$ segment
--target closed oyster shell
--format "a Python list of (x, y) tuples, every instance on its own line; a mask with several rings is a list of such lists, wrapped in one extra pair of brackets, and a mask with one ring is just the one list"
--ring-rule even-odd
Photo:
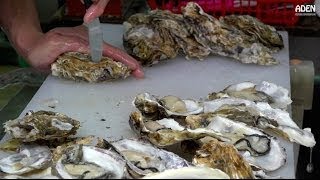
[(124, 34), (123, 39), (123, 43), (124, 47), (128, 53), (140, 61), (144, 65), (150, 65), (155, 64), (162, 60), (171, 59), (177, 56), (178, 52), (178, 47), (174, 40), (167, 29), (159, 27), (155, 27), (151, 25), (147, 24), (143, 24), (134, 26), (135, 25), (130, 24), (130, 17), (129, 21), (124, 23), (127, 28)]
[(254, 175), (252, 170), (250, 166), (243, 158), (238, 152), (235, 147), (229, 144), (217, 141), (212, 137), (209, 141), (205, 142), (199, 150), (197, 150), (196, 154), (193, 159), (193, 164), (198, 165), (204, 166), (212, 168), (219, 169), (229, 175), (233, 179), (253, 179)]
[(21, 119), (10, 120), (5, 123), (4, 127), (6, 132), (10, 134), (13, 138), (18, 139), (24, 142), (31, 142), (39, 140), (51, 140), (55, 139), (64, 138), (76, 134), (77, 129), (80, 127), (80, 122), (62, 114), (50, 111), (42, 111), (32, 112), (30, 111)]
[(136, 14), (130, 17), (124, 24), (125, 30), (123, 40), (124, 46), (128, 53), (135, 57), (145, 65), (154, 64), (165, 59), (171, 59), (177, 56), (178, 52), (183, 52), (187, 59), (194, 58), (203, 59), (210, 55), (210, 53), (234, 58), (243, 63), (253, 63), (261, 65), (272, 65), (280, 63), (270, 55), (276, 49), (282, 48), (283, 44), (281, 36), (277, 33), (273, 27), (264, 24), (251, 16), (246, 19), (246, 15), (234, 18), (231, 16), (225, 19), (217, 19), (205, 13), (198, 4), (192, 2), (188, 2), (187, 6), (182, 8), (182, 14), (175, 14), (166, 10), (155, 10), (151, 11), (146, 14)]
[(221, 16), (221, 21), (230, 26), (232, 26), (240, 30), (252, 38), (252, 42), (256, 42), (258, 41), (264, 45), (265, 46), (276, 51), (283, 48), (284, 47), (283, 40), (281, 36), (276, 30), (275, 28), (269, 25), (263, 23), (258, 19), (254, 17), (247, 15), (230, 15), (222, 17)]
[(123, 79), (129, 76), (131, 72), (129, 68), (120, 62), (117, 62), (107, 57), (102, 57), (101, 61), (97, 63), (90, 61), (90, 55), (77, 52), (68, 52), (59, 56), (56, 61), (51, 66), (52, 75), (76, 81), (100, 82), (104, 81), (108, 81), (118, 79)]
[(240, 61), (243, 63), (253, 63), (261, 65), (274, 65), (280, 63), (272, 57), (269, 49), (258, 42), (250, 42), (250, 37), (238, 29), (232, 28), (212, 16), (205, 13), (201, 7), (197, 4), (193, 2), (189, 2), (186, 7), (182, 8), (182, 12), (185, 20), (190, 26), (191, 33), (193, 33), (197, 41), (203, 45), (210, 47), (212, 53), (217, 54), (223, 56), (231, 57)]

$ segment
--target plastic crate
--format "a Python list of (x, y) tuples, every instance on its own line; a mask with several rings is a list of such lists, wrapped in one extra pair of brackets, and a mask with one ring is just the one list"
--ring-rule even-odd
[[(85, 14), (86, 10), (84, 4), (83, 4), (78, 0), (66, 0), (66, 11), (65, 15), (67, 16), (74, 17), (83, 17)], [(121, 0), (110, 0), (102, 16), (112, 16), (121, 17), (122, 15), (122, 7)]]
[[(207, 13), (215, 17), (224, 16), (229, 14), (250, 15), (256, 17), (266, 24), (275, 25), (286, 27), (294, 26), (299, 20), (299, 16), (295, 16), (295, 9), (296, 5), (309, 4), (314, 2), (314, 0), (194, 0), (193, 2), (198, 3), (203, 9)], [(156, 9), (169, 10), (174, 13), (181, 13), (181, 8), (185, 6), (191, 0), (148, 0), (149, 5), (151, 9)]]

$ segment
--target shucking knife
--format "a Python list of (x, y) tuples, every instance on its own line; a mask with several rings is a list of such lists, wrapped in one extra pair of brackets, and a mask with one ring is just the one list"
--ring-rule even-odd
[[(102, 56), (103, 37), (102, 29), (101, 28), (99, 18), (97, 18), (95, 19), (87, 25), (89, 38), (89, 42), (91, 58), (93, 62), (98, 62), (101, 60)], [(91, 0), (84, 0), (84, 3), (87, 10), (93, 3)]]

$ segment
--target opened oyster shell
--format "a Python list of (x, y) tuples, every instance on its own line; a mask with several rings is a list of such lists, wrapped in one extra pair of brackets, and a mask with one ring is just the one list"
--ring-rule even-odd
[(4, 124), (5, 132), (9, 133), (13, 138), (18, 139), (24, 142), (32, 142), (38, 140), (49, 140), (63, 138), (76, 134), (77, 129), (80, 127), (80, 122), (69, 117), (65, 115), (59, 113), (48, 111), (40, 111), (34, 112), (30, 111), (21, 119), (9, 120)]
[(193, 159), (193, 164), (198, 165), (209, 167), (221, 170), (227, 174), (233, 179), (253, 179), (254, 175), (252, 170), (250, 166), (242, 157), (238, 152), (235, 147), (231, 145), (226, 143), (220, 142), (213, 138), (210, 138), (204, 142), (200, 149), (196, 153)]
[(54, 172), (60, 177), (64, 179), (92, 179), (96, 178), (119, 179), (127, 177), (126, 170), (126, 164), (120, 155), (114, 152), (94, 147), (95, 146), (75, 145), (69, 147), (65, 154), (59, 159), (54, 168)]
[[(208, 116), (204, 118), (208, 120), (202, 120), (201, 115), (193, 115), (187, 116), (186, 121), (188, 123), (199, 120), (210, 123), (205, 123), (206, 127), (191, 129), (185, 127), (181, 125), (173, 119), (169, 119), (165, 118), (157, 121), (145, 121), (141, 113), (139, 112), (133, 112), (130, 117), (129, 123), (131, 128), (139, 135), (147, 139), (152, 143), (159, 147), (164, 147), (182, 142), (186, 140), (197, 140), (204, 137), (209, 136), (233, 145), (240, 151), (249, 152), (250, 160), (250, 164), (266, 171), (272, 171), (278, 169), (285, 163), (286, 155), (283, 149), (277, 140), (268, 136), (256, 129), (250, 127), (242, 123), (235, 122), (219, 116)], [(275, 155), (272, 158), (270, 154)], [(264, 164), (263, 162), (268, 162), (268, 164)]]
[(274, 108), (287, 109), (287, 106), (292, 103), (288, 90), (280, 86), (277, 86), (276, 84), (265, 81), (260, 82), (262, 83), (256, 84), (255, 84), (251, 82), (245, 82), (231, 85), (224, 89), (224, 90), (217, 93), (215, 92), (209, 94), (208, 96), (208, 100), (212, 100), (222, 98), (231, 97), (243, 99), (252, 101), (257, 102), (264, 102), (268, 103)]
[(127, 163), (130, 170), (130, 174), (135, 178), (140, 178), (150, 173), (155, 173), (162, 172), (169, 169), (176, 169), (191, 166), (187, 161), (175, 154), (171, 152), (165, 150), (159, 149), (153, 146), (149, 143), (144, 141), (141, 139), (124, 139), (112, 143), (113, 147), (121, 154), (122, 154)]
[(167, 170), (163, 172), (159, 173), (150, 174), (144, 177), (143, 179), (230, 179), (230, 178), (227, 174), (222, 171), (218, 169), (214, 169), (205, 167), (183, 167), (185, 168), (173, 169)]
[(311, 147), (315, 146), (316, 142), (310, 128), (300, 129), (297, 125), (291, 118), (288, 112), (284, 111), (280, 109), (275, 109), (271, 107), (268, 103), (262, 102), (255, 103), (247, 100), (235, 98), (222, 98), (204, 102), (204, 111), (205, 113), (209, 112), (217, 114), (231, 119), (237, 121), (243, 122), (251, 126), (254, 126), (265, 130), (266, 131), (271, 130), (276, 133), (280, 135), (289, 141), (298, 143), (307, 147)]
[(160, 119), (165, 117), (178, 116), (186, 116), (192, 114), (197, 114), (202, 113), (203, 109), (202, 105), (198, 102), (193, 100), (187, 99), (183, 100), (175, 96), (169, 95), (171, 96), (167, 96), (160, 98), (158, 98), (148, 93), (141, 93), (136, 96), (133, 102), (134, 106), (141, 111), (143, 115), (150, 120), (155, 120)]
[(132, 71), (128, 67), (121, 63), (113, 60), (107, 57), (103, 57), (100, 62), (96, 63), (90, 60), (90, 55), (77, 52), (68, 52), (59, 56), (56, 61), (51, 66), (52, 75), (76, 81), (100, 82), (105, 81), (124, 78), (128, 77)]
[(51, 162), (52, 158), (51, 152), (49, 148), (45, 146), (31, 145), (24, 145), (20, 147), (20, 152), (18, 153), (13, 154), (0, 160), (0, 170), (8, 174), (20, 175), (34, 171), (41, 170), (45, 169), (51, 166)]

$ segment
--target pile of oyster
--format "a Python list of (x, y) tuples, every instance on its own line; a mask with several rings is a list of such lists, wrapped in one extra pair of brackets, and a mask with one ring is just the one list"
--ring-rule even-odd
[(310, 128), (300, 129), (292, 119), (287, 111), (287, 106), (292, 102), (289, 96), (288, 90), (275, 84), (264, 81), (259, 84), (255, 84), (250, 82), (245, 82), (228, 86), (223, 91), (210, 93), (205, 100), (182, 99), (171, 95), (163, 97), (157, 97), (148, 93), (142, 93), (136, 96), (132, 104), (139, 110), (131, 113), (129, 122), (131, 127), (136, 133), (156, 146), (160, 148), (175, 149), (174, 152), (181, 156), (185, 154), (191, 155), (191, 159), (193, 165), (218, 169), (226, 173), (231, 178), (249, 178), (260, 177), (267, 178), (266, 173), (280, 169), (286, 162), (286, 153), (279, 140), (281, 138), (308, 147), (314, 147), (316, 143)]
[(230, 178), (227, 174), (218, 169), (194, 166), (186, 160), (171, 152), (157, 148), (147, 141), (140, 139), (126, 139), (110, 142), (103, 139), (92, 136), (84, 137), (72, 137), (80, 126), (80, 122), (65, 115), (49, 111), (39, 111), (37, 112), (29, 112), (26, 116), (21, 119), (10, 120), (4, 125), (6, 132), (13, 138), (0, 145), (1, 152), (5, 157), (0, 160), (0, 177), (6, 179), (66, 179), (113, 179), (136, 178), (144, 178), (148, 179), (157, 178), (208, 178), (213, 179), (220, 178), (226, 179)]
[(274, 65), (279, 63), (271, 54), (284, 47), (282, 37), (277, 32), (274, 27), (264, 24), (257, 19), (248, 15), (229, 15), (218, 19), (205, 13), (199, 5), (193, 2), (189, 2), (186, 6), (182, 8), (182, 14), (174, 14), (168, 11), (162, 10), (155, 10), (151, 11), (147, 14), (136, 14), (131, 16), (124, 24), (125, 30), (123, 38), (123, 44), (127, 52), (145, 65), (151, 65), (163, 60), (175, 58), (179, 53), (185, 54), (187, 59), (193, 58), (204, 59), (211, 54), (229, 57), (233, 58), (243, 63), (252, 63), (262, 65)]
[(109, 81), (119, 79), (123, 79), (129, 76), (131, 72), (129, 68), (120, 62), (117, 62), (110, 58), (106, 57), (102, 57), (101, 61), (97, 63), (91, 61), (90, 55), (82, 53), (76, 52), (68, 52), (59, 56), (56, 61), (51, 66), (52, 75), (76, 81), (98, 82)]

